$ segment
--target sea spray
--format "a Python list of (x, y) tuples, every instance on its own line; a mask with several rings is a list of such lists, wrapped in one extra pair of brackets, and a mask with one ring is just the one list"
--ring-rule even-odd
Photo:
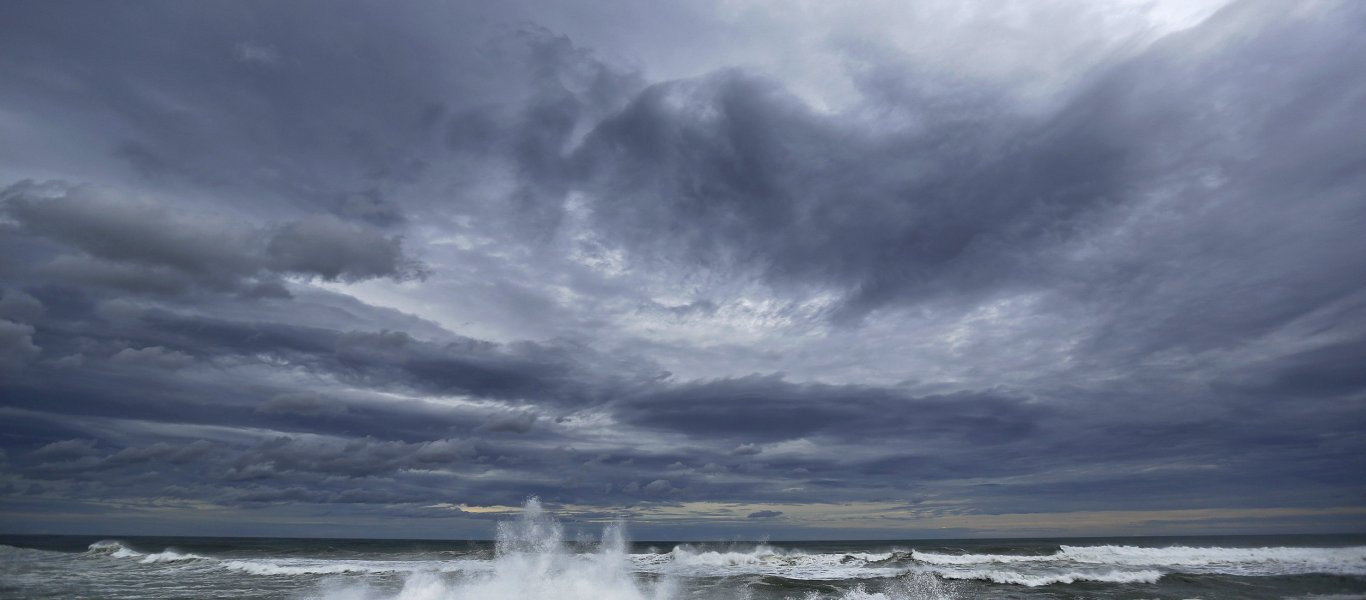
[(1285, 538), (1231, 538), (1219, 545), (1212, 538), (947, 541), (923, 542), (815, 542), (658, 545), (628, 553), (619, 528), (608, 528), (600, 544), (565, 543), (562, 527), (533, 504), (523, 518), (504, 524), (498, 542), (136, 537), (121, 540), (62, 536), (0, 536), (0, 598), (61, 597), (141, 598), (234, 597), (268, 600), (391, 600), (395, 598), (596, 598), (641, 600), (935, 600), (945, 598), (1095, 600), (1135, 598), (1366, 598), (1366, 537), (1346, 535)]
[(460, 579), (429, 572), (414, 573), (406, 579), (396, 600), (668, 600), (675, 590), (667, 577), (651, 583), (637, 581), (629, 566), (626, 541), (621, 526), (607, 526), (597, 551), (585, 554), (574, 554), (565, 545), (563, 528), (554, 518), (546, 514), (537, 499), (531, 498), (517, 519), (499, 524), (493, 569), (490, 573), (476, 574)]
[[(576, 555), (565, 546), (563, 527), (542, 508), (538, 500), (533, 498), (527, 501), (519, 518), (498, 524), (493, 572), (461, 579), (430, 572), (414, 573), (407, 578), (395, 600), (669, 600), (679, 596), (675, 578), (666, 575), (650, 583), (640, 582), (632, 572), (631, 557), (623, 528), (619, 523), (606, 527), (596, 552)], [(860, 586), (837, 593), (837, 600), (949, 600), (956, 598), (952, 586), (929, 573), (905, 573), (873, 593)], [(811, 558), (803, 553), (784, 553), (762, 544), (750, 552), (724, 552), (698, 551), (684, 544), (665, 556), (683, 566), (745, 564), (781, 557), (789, 559)], [(752, 598), (752, 590), (742, 584), (723, 593), (725, 600)], [(791, 597), (815, 599), (813, 595)]]

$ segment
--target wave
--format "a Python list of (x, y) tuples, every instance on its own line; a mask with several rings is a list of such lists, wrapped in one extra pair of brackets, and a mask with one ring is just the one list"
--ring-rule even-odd
[(861, 584), (841, 593), (837, 600), (953, 600), (960, 597), (952, 585), (929, 573), (909, 573), (894, 582), (881, 591), (873, 592), (867, 591)]
[(169, 549), (162, 552), (145, 555), (138, 561), (145, 564), (160, 563), (168, 563), (192, 561), (211, 560), (209, 557), (187, 553), (182, 553)]
[(117, 540), (100, 540), (89, 545), (86, 554), (107, 556), (115, 558), (128, 558), (145, 556), (145, 554), (134, 550), (126, 546), (121, 542)]
[[(269, 577), (392, 574), (405, 583), (397, 598), (415, 600), (434, 598), (537, 598), (643, 600), (668, 598), (676, 583), (687, 579), (746, 576), (771, 577), (823, 586), (836, 582), (867, 581), (874, 591), (855, 586), (841, 591), (845, 600), (885, 600), (949, 597), (945, 589), (931, 589), (931, 584), (968, 580), (1031, 587), (1089, 582), (1120, 584), (1155, 584), (1170, 574), (1217, 574), (1250, 576), (1322, 574), (1342, 576), (1366, 576), (1366, 546), (1331, 548), (1264, 547), (1250, 548), (1177, 546), (1151, 547), (1118, 545), (1060, 546), (1050, 554), (967, 553), (959, 554), (913, 550), (848, 553), (815, 553), (760, 544), (749, 547), (712, 548), (682, 544), (667, 552), (627, 554), (620, 527), (608, 527), (596, 552), (576, 553), (564, 543), (561, 526), (531, 501), (517, 520), (499, 525), (498, 541), (493, 557), (470, 555), (459, 558), (413, 557), (409, 560), (347, 558), (267, 557), (210, 557), (169, 548), (153, 553), (137, 550), (118, 540), (102, 540), (90, 545), (84, 554), (176, 568), (181, 564)], [(331, 591), (319, 597), (383, 598), (368, 591)], [(907, 581), (918, 581), (919, 588), (902, 594)]]
[(845, 559), (850, 559), (863, 561), (870, 564), (883, 562), (894, 558), (900, 553), (894, 552), (887, 552), (885, 553), (847, 553), (843, 555)]
[(1056, 553), (1045, 555), (986, 554), (947, 554), (913, 551), (910, 558), (921, 564), (959, 567), (985, 565), (1100, 565), (1161, 568), (1176, 572), (1215, 573), (1238, 575), (1289, 575), (1319, 573), (1338, 575), (1366, 575), (1366, 546), (1331, 548), (1266, 547), (1244, 548), (1171, 546), (1167, 547), (1147, 547), (1114, 545), (1080, 546), (1062, 545)]
[[(621, 527), (610, 527), (605, 531), (598, 551), (588, 554), (572, 554), (565, 545), (562, 527), (545, 513), (535, 499), (528, 501), (517, 521), (499, 523), (495, 555), (490, 572), (454, 578), (424, 571), (408, 576), (398, 594), (392, 597), (398, 600), (432, 600), (452, 598), (478, 598), (482, 600), (524, 600), (546, 598), (562, 600), (663, 600), (674, 596), (674, 587), (669, 579), (653, 583), (637, 582), (631, 568)], [(372, 598), (367, 589), (352, 589), (340, 594), (337, 590), (322, 590), (319, 597), (348, 596), (355, 598)]]
[(465, 560), (415, 561), (298, 559), (219, 559), (218, 564), (226, 569), (256, 575), (271, 576), (361, 574), (408, 573), (427, 572), (450, 573), (468, 573), (485, 572), (492, 568), (488, 561)]
[(59, 551), (22, 547), (0, 544), (0, 564), (10, 560), (21, 560), (25, 558), (36, 559), (40, 560), (66, 556), (68, 553)]
[(169, 548), (157, 553), (144, 553), (128, 547), (118, 540), (103, 540), (90, 545), (86, 551), (87, 555), (134, 560), (143, 564), (188, 563), (206, 563), (223, 569), (265, 576), (292, 575), (329, 575), (353, 573), (379, 574), (388, 573), (411, 573), (423, 571), (442, 572), (475, 572), (488, 570), (488, 561), (468, 560), (440, 560), (418, 561), (305, 559), (279, 558), (247, 559), (218, 558), (182, 552)]
[(648, 573), (702, 577), (749, 575), (777, 576), (797, 580), (819, 580), (862, 579), (892, 577), (908, 572), (904, 566), (873, 564), (893, 557), (892, 553), (877, 554), (859, 553), (835, 553), (815, 554), (792, 550), (777, 549), (765, 544), (760, 544), (749, 550), (707, 550), (682, 543), (667, 554), (631, 554), (632, 562), (637, 570)]
[(938, 554), (913, 550), (910, 555), (911, 559), (917, 562), (936, 565), (971, 565), (1000, 563), (1004, 564), (1013, 563), (1026, 563), (1049, 562), (1057, 561), (1061, 557), (1057, 554), (1043, 555), (978, 554)]
[(1060, 554), (1076, 562), (1141, 566), (1195, 567), (1235, 567), (1246, 568), (1264, 567), (1275, 571), (1264, 574), (1324, 573), (1346, 575), (1366, 575), (1366, 546), (1335, 548), (1273, 547), (1247, 548), (1196, 547), (1177, 546), (1158, 548), (1107, 545), (1103, 546), (1060, 546)]
[(1156, 583), (1164, 575), (1160, 571), (1148, 569), (1139, 571), (1072, 572), (1028, 573), (1018, 571), (1000, 570), (934, 571), (938, 575), (946, 579), (956, 579), (960, 580), (971, 579), (1003, 584), (1021, 585), (1031, 587), (1059, 584), (1069, 584), (1077, 582), (1128, 583)]
[[(781, 550), (763, 544), (748, 550), (708, 550), (682, 544), (667, 553), (628, 554), (620, 526), (608, 527), (596, 552), (573, 554), (564, 546), (561, 526), (543, 512), (538, 502), (530, 500), (517, 520), (499, 524), (495, 556), (484, 573), (454, 575), (423, 571), (408, 575), (397, 595), (386, 596), (358, 586), (338, 590), (335, 583), (322, 583), (317, 598), (345, 597), (359, 599), (425, 600), (475, 598), (483, 600), (529, 600), (551, 598), (558, 600), (663, 600), (679, 597), (676, 577), (761, 572), (780, 569), (787, 576), (835, 575), (835, 569), (851, 570), (850, 561), (864, 564), (870, 558), (886, 559), (883, 555), (812, 554)], [(903, 581), (893, 581), (882, 591), (870, 594), (857, 587), (841, 596), (842, 600), (916, 600), (949, 598), (944, 583), (932, 575), (920, 574)], [(656, 578), (638, 578), (639, 573), (656, 574)]]
[(148, 564), (185, 562), (189, 561), (212, 560), (208, 557), (190, 553), (184, 553), (168, 548), (160, 552), (147, 554), (130, 548), (120, 541), (116, 540), (102, 540), (88, 545), (85, 555), (104, 556), (112, 558), (137, 558), (140, 563)]
[(766, 545), (760, 545), (748, 552), (730, 551), (714, 551), (700, 550), (685, 544), (677, 546), (667, 555), (672, 564), (680, 566), (709, 567), (727, 567), (779, 563), (789, 564), (796, 561), (803, 553), (778, 551)]
[(93, 557), (124, 559), (136, 563), (163, 564), (191, 563), (262, 576), (335, 575), (349, 573), (402, 573), (402, 589), (395, 595), (372, 591), (366, 580), (347, 582), (325, 577), (318, 583), (317, 598), (428, 600), (455, 598), (478, 598), (482, 600), (501, 600), (551, 598), (559, 600), (664, 600), (675, 596), (671, 581), (666, 577), (654, 582), (637, 581), (620, 527), (608, 528), (596, 553), (575, 554), (566, 546), (561, 526), (541, 510), (539, 503), (530, 500), (518, 520), (500, 524), (494, 560), (420, 560), (404, 561), (292, 558), (235, 558), (202, 556), (169, 548), (150, 554), (133, 549), (119, 540), (102, 540), (90, 545), (85, 554)]
[[(667, 553), (622, 554), (621, 558), (632, 572), (666, 576), (715, 577), (742, 575), (772, 575), (797, 580), (831, 580), (888, 578), (907, 573), (908, 567), (888, 563), (894, 553), (842, 553), (810, 554), (794, 550), (784, 550), (761, 544), (747, 550), (710, 550), (684, 544)], [(498, 560), (461, 559), (451, 560), (389, 560), (282, 558), (233, 558), (204, 556), (168, 548), (156, 553), (145, 553), (131, 548), (117, 540), (103, 540), (89, 546), (87, 554), (113, 558), (132, 559), (144, 564), (198, 563), (258, 576), (288, 576), (433, 572), (476, 574), (496, 570)], [(600, 559), (599, 553), (575, 554), (557, 548), (566, 567), (581, 567)], [(543, 547), (529, 547), (536, 552), (549, 551)]]

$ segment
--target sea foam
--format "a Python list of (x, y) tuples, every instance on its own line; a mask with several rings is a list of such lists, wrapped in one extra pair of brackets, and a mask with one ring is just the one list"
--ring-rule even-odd
[(1085, 566), (1148, 567), (1177, 572), (1216, 573), (1239, 575), (1290, 575), (1316, 573), (1343, 575), (1366, 575), (1366, 546), (1334, 548), (1262, 547), (1254, 548), (1198, 547), (1183, 546), (1151, 547), (1113, 545), (1079, 546), (1062, 545), (1056, 553), (1041, 555), (989, 554), (947, 554), (913, 551), (910, 557), (922, 564), (950, 567), (1017, 565), (1021, 567), (1070, 566)]
[[(673, 596), (674, 587), (667, 577), (652, 583), (638, 582), (631, 571), (624, 536), (620, 526), (607, 527), (597, 552), (576, 555), (565, 546), (562, 526), (543, 511), (539, 502), (533, 499), (528, 501), (520, 517), (512, 522), (499, 523), (495, 556), (490, 572), (456, 575), (423, 571), (409, 575), (397, 595), (389, 596), (397, 600), (524, 600), (552, 598), (566, 600), (665, 600)], [(353, 589), (340, 594), (335, 590), (325, 590), (326, 597), (375, 598), (366, 590)]]
[(1164, 575), (1160, 571), (1150, 570), (1128, 571), (1111, 570), (1105, 571), (1071, 571), (1031, 573), (1007, 570), (935, 571), (944, 579), (973, 579), (1003, 584), (1009, 584), (1033, 587), (1058, 584), (1069, 584), (1082, 581), (1112, 583), (1156, 583)]
[(635, 568), (641, 572), (688, 576), (772, 575), (790, 579), (813, 580), (865, 579), (893, 577), (906, 573), (908, 569), (897, 566), (871, 564), (892, 557), (892, 553), (877, 554), (857, 553), (809, 553), (796, 550), (785, 550), (762, 544), (749, 549), (710, 550), (682, 543), (666, 554), (638, 554), (630, 556)]
[[(482, 573), (421, 571), (409, 574), (398, 594), (382, 594), (360, 584), (338, 588), (336, 583), (325, 584), (318, 597), (351, 600), (533, 600), (670, 600), (679, 597), (676, 577), (733, 575), (739, 573), (781, 572), (785, 578), (840, 578), (869, 575), (869, 570), (859, 571), (868, 561), (889, 559), (890, 554), (814, 554), (779, 550), (762, 544), (747, 550), (709, 550), (681, 544), (668, 553), (630, 554), (620, 525), (608, 526), (596, 551), (576, 554), (565, 546), (563, 529), (534, 499), (527, 502), (519, 519), (499, 524), (495, 554), (491, 568)], [(838, 600), (946, 600), (953, 597), (950, 586), (929, 573), (907, 573), (902, 568), (899, 578), (872, 592), (859, 587), (839, 593)], [(636, 573), (655, 575), (643, 582)]]
[(1305, 548), (1094, 545), (1062, 545), (1049, 554), (953, 553), (898, 549), (880, 553), (822, 553), (776, 547), (768, 544), (717, 546), (681, 544), (666, 552), (628, 553), (621, 526), (608, 527), (594, 552), (575, 551), (566, 545), (562, 527), (533, 500), (528, 502), (519, 518), (499, 525), (495, 554), (452, 557), (407, 556), (405, 561), (380, 556), (335, 558), (294, 556), (212, 557), (166, 548), (159, 552), (139, 551), (118, 540), (103, 540), (90, 545), (84, 555), (92, 559), (140, 563), (179, 572), (229, 571), (260, 577), (312, 576), (318, 598), (426, 600), (577, 599), (630, 600), (669, 600), (681, 588), (724, 577), (744, 591), (750, 585), (788, 585), (771, 581), (846, 581), (848, 586), (834, 597), (846, 600), (894, 600), (950, 597), (955, 586), (974, 586), (962, 580), (1027, 587), (1092, 583), (1151, 585), (1174, 573), (1261, 576), (1318, 574), (1366, 576), (1366, 546)]
[(145, 564), (168, 563), (207, 560), (214, 560), (209, 557), (188, 553), (181, 552), (168, 548), (160, 552), (150, 554), (137, 551), (125, 546), (123, 542), (116, 540), (101, 540), (88, 546), (86, 554), (114, 558), (136, 558), (140, 562)]

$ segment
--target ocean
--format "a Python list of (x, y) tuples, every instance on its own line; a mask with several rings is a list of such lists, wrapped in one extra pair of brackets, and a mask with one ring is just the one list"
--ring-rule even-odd
[(1119, 599), (1366, 599), (1366, 535), (1035, 539), (732, 543), (626, 542), (619, 527), (609, 527), (599, 542), (567, 542), (558, 522), (531, 510), (518, 519), (500, 524), (497, 542), (325, 539), (45, 536), (0, 535), (0, 598), (125, 598), (562, 600), (807, 599), (875, 600), (980, 598)]

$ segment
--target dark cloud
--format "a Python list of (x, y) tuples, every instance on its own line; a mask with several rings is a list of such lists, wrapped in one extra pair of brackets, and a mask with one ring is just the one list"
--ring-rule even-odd
[[(591, 518), (721, 515), (690, 503), (733, 506), (727, 527), (803, 526), (800, 503), (877, 504), (891, 526), (944, 516), (1070, 511), (1335, 507), (1360, 505), (1366, 421), (1366, 243), (1364, 235), (1366, 8), (1341, 1), (1286, 8), (1238, 1), (1183, 29), (1109, 6), (1058, 19), (1049, 2), (1026, 10), (1038, 35), (1018, 37), (974, 11), (945, 33), (889, 13), (853, 18), (746, 10), (724, 22), (695, 5), (639, 11), (518, 2), (494, 5), (245, 2), (225, 5), (7, 3), (0, 12), (0, 156), (0, 511), (6, 522), (56, 523), (59, 511), (124, 523), (106, 499), (239, 509), (242, 523), (356, 517), (384, 536), (393, 522), (486, 525), (468, 506), (515, 505), (531, 494)], [(983, 30), (1019, 56), (981, 51)], [(630, 20), (638, 39), (609, 26)]]
[(275, 395), (255, 408), (257, 412), (269, 414), (291, 414), (309, 417), (322, 417), (343, 415), (348, 412), (347, 406), (339, 402), (325, 398), (316, 393), (300, 392), (291, 393), (287, 392)]
[(286, 224), (272, 236), (265, 247), (272, 268), (282, 272), (318, 276), (326, 280), (354, 281), (389, 276), (402, 279), (425, 276), (420, 265), (403, 257), (398, 239), (385, 237), (377, 233), (335, 218), (317, 217), (308, 220)]
[(384, 276), (402, 280), (426, 276), (423, 265), (403, 255), (399, 239), (329, 216), (318, 216), (284, 224), (274, 229), (246, 226), (220, 215), (189, 213), (164, 204), (120, 196), (116, 192), (54, 182), (43, 184), (21, 181), (0, 193), (8, 216), (17, 222), (22, 233), (57, 244), (58, 248), (76, 250), (79, 254), (57, 254), (39, 272), (82, 283), (107, 285), (140, 291), (179, 292), (195, 284), (222, 290), (245, 290), (251, 295), (284, 295), (275, 278), (282, 276), (316, 277), (328, 281), (356, 281)]
[[(962, 441), (975, 444), (1001, 443), (1029, 434), (1037, 421), (1049, 412), (1046, 408), (1017, 399), (986, 394), (963, 394), (918, 398), (889, 388), (848, 385), (791, 384), (779, 376), (753, 376), (744, 378), (690, 383), (617, 405), (618, 417), (630, 423), (685, 432), (689, 435), (767, 441), (815, 436), (856, 439), (866, 436), (906, 436), (910, 437), (965, 436)], [(732, 451), (739, 455), (758, 453), (752, 444), (743, 443)]]
[[(580, 153), (597, 201), (594, 214), (613, 235), (608, 238), (645, 257), (687, 256), (701, 266), (755, 270), (773, 282), (830, 285), (849, 291), (837, 314), (855, 316), (904, 296), (927, 297), (1011, 281), (1025, 255), (1038, 251), (1039, 243), (1055, 244), (1073, 220), (1114, 200), (1106, 189), (1122, 161), (1122, 142), (1098, 139), (1089, 123), (1021, 123), (1005, 114), (971, 128), (930, 113), (927, 123), (945, 130), (868, 131), (869, 125), (814, 112), (777, 83), (740, 72), (726, 72), (700, 80), (662, 84), (646, 90), (625, 109), (596, 128)], [(992, 143), (1001, 146), (984, 158), (975, 156)], [(1016, 139), (991, 140), (1006, 130)]]
[[(1262, 10), (1245, 2), (1215, 16), (1197, 32), (1175, 34), (1146, 53), (1093, 77), (1049, 119), (1027, 118), (1007, 110), (1005, 98), (981, 89), (954, 90), (929, 99), (914, 90), (927, 85), (874, 71), (857, 80), (873, 110), (914, 110), (914, 126), (892, 127), (814, 111), (775, 81), (737, 71), (652, 86), (594, 129), (578, 154), (597, 217), (614, 242), (652, 262), (684, 255), (703, 269), (752, 269), (773, 282), (833, 286), (845, 295), (834, 315), (856, 317), (885, 305), (948, 294), (983, 293), (983, 287), (1057, 285), (1056, 277), (1077, 277), (1049, 265), (1059, 248), (1087, 242), (1091, 226), (1111, 210), (1143, 203), (1143, 196), (1174, 194), (1211, 206), (1181, 231), (1236, 244), (1241, 233), (1224, 214), (1292, 195), (1315, 198), (1300, 216), (1305, 229), (1321, 216), (1361, 213), (1359, 203), (1341, 192), (1361, 184), (1353, 147), (1363, 124), (1352, 115), (1361, 99), (1351, 94), (1334, 103), (1331, 80), (1361, 67), (1359, 52), (1340, 52), (1363, 43), (1352, 30), (1362, 16), (1345, 5), (1330, 9), (1342, 18), (1333, 26), (1311, 18), (1266, 27)], [(1215, 326), (1237, 334), (1282, 309), (1277, 302), (1303, 309), (1358, 288), (1344, 282), (1344, 264), (1321, 270), (1338, 279), (1307, 281), (1308, 289), (1268, 295), (1255, 312)], [(1300, 257), (1271, 259), (1278, 277), (1316, 279), (1313, 274), (1290, 271), (1315, 250), (1297, 247)], [(1205, 47), (1206, 35), (1228, 39), (1251, 25), (1269, 29), (1214, 48)], [(1307, 119), (1346, 128), (1309, 134), (1284, 128)], [(1352, 242), (1342, 238), (1323, 259), (1334, 262)], [(1083, 282), (1092, 290), (1122, 283), (1109, 278)], [(1280, 82), (1277, 96), (1264, 93), (1268, 75)], [(1245, 197), (1224, 207), (1214, 204), (1234, 193)], [(1278, 151), (1277, 143), (1294, 143), (1294, 155)]]
[(33, 341), (34, 328), (30, 325), (0, 319), (0, 370), (18, 370), (40, 354), (41, 350)]
[(123, 366), (151, 366), (166, 369), (179, 369), (193, 364), (194, 360), (190, 355), (158, 346), (151, 346), (143, 348), (123, 348), (108, 358), (110, 362)]
[(38, 320), (44, 314), (45, 310), (41, 301), (22, 291), (12, 290), (3, 293), (0, 297), (0, 317), (20, 322), (30, 322)]

